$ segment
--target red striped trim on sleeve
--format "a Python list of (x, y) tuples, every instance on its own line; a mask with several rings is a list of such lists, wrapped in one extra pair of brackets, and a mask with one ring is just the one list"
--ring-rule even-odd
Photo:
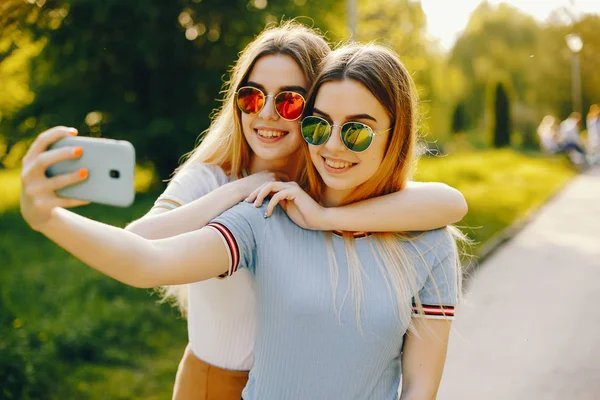
[[(453, 318), (455, 314), (455, 310), (454, 306), (434, 305), (422, 304), (423, 313), (425, 317), (432, 317)], [(421, 315), (417, 306), (413, 303), (413, 314)]]
[(218, 231), (224, 238), (229, 248), (230, 253), (232, 261), (230, 270), (228, 274), (230, 276), (234, 274), (237, 270), (239, 263), (240, 258), (238, 245), (233, 235), (228, 228), (221, 224), (216, 222), (212, 222), (207, 225), (212, 227)]

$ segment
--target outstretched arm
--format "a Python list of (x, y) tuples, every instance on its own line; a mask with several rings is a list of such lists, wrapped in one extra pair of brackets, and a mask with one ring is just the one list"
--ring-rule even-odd
[(127, 231), (86, 218), (61, 208), (54, 208), (50, 219), (37, 229), (48, 238), (91, 267), (126, 284), (137, 287), (151, 287), (195, 282), (215, 277), (229, 270), (229, 252), (219, 234), (209, 227), (170, 238), (157, 240), (149, 240)]
[(75, 173), (49, 178), (44, 175), (48, 166), (54, 163), (75, 158), (82, 153), (70, 148), (47, 150), (48, 146), (63, 137), (77, 134), (73, 128), (55, 127), (39, 135), (31, 146), (23, 160), (23, 167), (21, 176), (22, 186), (20, 203), (22, 216), (32, 228), (40, 232), (86, 263), (104, 273), (130, 285), (148, 287), (159, 285), (192, 282), (216, 276), (228, 270), (229, 256), (225, 245), (217, 233), (208, 228), (195, 232), (159, 241), (149, 241), (130, 232), (91, 220), (68, 211), (60, 207), (71, 207), (88, 203), (83, 201), (63, 198), (56, 195), (55, 190), (86, 178)]
[(369, 199), (344, 206), (326, 209), (324, 230), (361, 231), (376, 232), (394, 232), (428, 230), (439, 228), (460, 221), (467, 212), (467, 204), (463, 195), (457, 190), (445, 184), (432, 182), (431, 183), (409, 182), (404, 190), (391, 194)]

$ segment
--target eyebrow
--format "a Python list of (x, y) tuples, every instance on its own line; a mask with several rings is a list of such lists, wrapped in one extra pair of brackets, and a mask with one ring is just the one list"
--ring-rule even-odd
[[(279, 88), (279, 92), (284, 91), (291, 91), (305, 93), (308, 91), (303, 86), (289, 85), (287, 86), (283, 86)], [(262, 90), (262, 91), (267, 92), (267, 91), (264, 86), (256, 82), (250, 81), (246, 83), (249, 86), (255, 87)]]
[[(347, 121), (360, 119), (365, 120), (370, 120), (376, 122), (377, 122), (376, 118), (368, 114), (356, 114), (352, 115), (349, 115), (345, 117), (346, 122)], [(319, 114), (323, 116), (327, 119), (332, 120), (332, 118), (326, 113), (322, 111), (317, 108), (313, 108), (313, 112)]]

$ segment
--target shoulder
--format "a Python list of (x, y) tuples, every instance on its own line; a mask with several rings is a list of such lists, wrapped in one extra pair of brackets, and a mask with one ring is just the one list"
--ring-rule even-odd
[(203, 196), (228, 182), (228, 177), (218, 165), (200, 164), (187, 165), (177, 172), (174, 176), (168, 183), (167, 187), (156, 203), (158, 205), (166, 204), (170, 202), (178, 206), (191, 202)]
[(409, 242), (414, 251), (428, 260), (432, 261), (441, 260), (456, 254), (456, 241), (452, 232), (452, 230), (456, 228), (448, 227), (438, 229), (414, 233), (409, 236)]
[(227, 225), (236, 225), (241, 226), (241, 223), (253, 231), (255, 235), (259, 233), (273, 235), (273, 237), (281, 237), (287, 240), (299, 234), (299, 232), (304, 230), (293, 222), (279, 205), (275, 207), (272, 214), (267, 219), (265, 215), (268, 203), (266, 200), (261, 207), (255, 207), (253, 203), (242, 201), (225, 212), (214, 220)]
[(178, 171), (171, 180), (171, 182), (182, 181), (191, 182), (201, 184), (208, 180), (220, 186), (228, 182), (229, 180), (226, 174), (220, 166), (201, 163), (200, 163), (187, 166)]
[(223, 224), (227, 226), (232, 225), (248, 225), (255, 231), (262, 229), (265, 223), (265, 219), (264, 214), (266, 210), (266, 204), (258, 208), (251, 203), (242, 201), (224, 212), (219, 216), (214, 221)]

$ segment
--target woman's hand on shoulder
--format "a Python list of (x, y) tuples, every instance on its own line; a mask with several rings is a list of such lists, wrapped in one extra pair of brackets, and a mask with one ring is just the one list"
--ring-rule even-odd
[(28, 150), (22, 161), (20, 205), (21, 213), (26, 222), (35, 230), (39, 230), (41, 226), (51, 218), (52, 210), (56, 207), (62, 207), (69, 208), (89, 204), (88, 201), (73, 199), (63, 198), (56, 195), (56, 190), (83, 181), (87, 178), (87, 171), (78, 171), (53, 177), (46, 177), (46, 171), (49, 166), (61, 161), (76, 159), (82, 155), (81, 148), (65, 147), (58, 149), (48, 150), (48, 147), (64, 137), (77, 135), (77, 131), (73, 128), (58, 126), (41, 133), (34, 141)]
[(261, 171), (263, 172), (258, 172), (239, 179), (231, 184), (236, 184), (239, 189), (239, 194), (241, 195), (241, 199), (244, 199), (251, 195), (252, 193), (262, 186), (267, 183), (274, 182), (281, 180), (287, 180), (287, 177), (277, 172), (265, 171)]
[(305, 229), (316, 230), (324, 230), (327, 225), (326, 220), (326, 208), (319, 204), (311, 197), (295, 182), (269, 182), (258, 188), (245, 200), (248, 202), (253, 202), (256, 207), (261, 206), (266, 197), (271, 196), (266, 210), (265, 217), (270, 217), (274, 209), (278, 204), (285, 210), (291, 220), (299, 226)]

